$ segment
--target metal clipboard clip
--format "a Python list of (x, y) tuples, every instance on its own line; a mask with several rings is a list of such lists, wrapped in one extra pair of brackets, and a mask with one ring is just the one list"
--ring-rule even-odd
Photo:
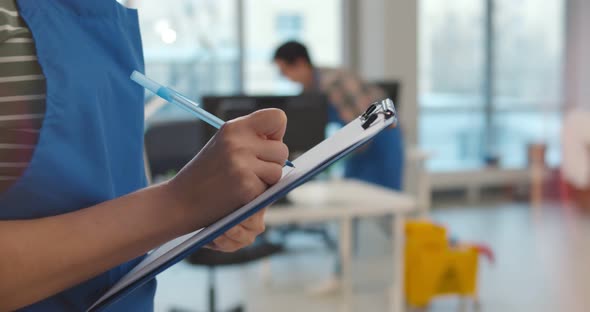
[(396, 126), (397, 124), (397, 119), (396, 112), (393, 101), (388, 98), (378, 102), (373, 103), (360, 117), (362, 122), (362, 128), (365, 129), (369, 128), (378, 117), (379, 113), (380, 114), (384, 115), (385, 119), (394, 118), (393, 125)]

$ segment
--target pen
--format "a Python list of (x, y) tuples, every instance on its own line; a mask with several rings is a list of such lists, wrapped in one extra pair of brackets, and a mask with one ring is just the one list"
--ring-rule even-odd
[[(137, 71), (133, 71), (130, 78), (135, 82), (154, 93), (165, 100), (176, 105), (193, 114), (200, 119), (206, 122), (217, 129), (219, 129), (225, 122), (221, 119), (201, 108), (199, 104), (189, 99), (171, 88), (162, 85), (148, 78)], [(294, 168), (294, 166), (288, 159), (284, 165)]]

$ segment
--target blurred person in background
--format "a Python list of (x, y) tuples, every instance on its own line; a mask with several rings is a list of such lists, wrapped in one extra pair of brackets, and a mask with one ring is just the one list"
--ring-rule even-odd
[[(365, 82), (356, 75), (344, 69), (316, 67), (313, 62), (306, 47), (301, 43), (294, 41), (290, 41), (283, 44), (276, 50), (273, 60), (283, 76), (292, 81), (300, 84), (303, 88), (303, 92), (320, 92), (327, 96), (331, 105), (329, 107), (329, 121), (344, 125), (361, 115), (373, 102), (386, 98), (385, 92), (375, 85)], [(402, 184), (404, 155), (401, 131), (397, 128), (392, 128), (378, 134), (369, 144), (346, 160), (345, 177), (357, 179), (396, 190), (401, 190)]]

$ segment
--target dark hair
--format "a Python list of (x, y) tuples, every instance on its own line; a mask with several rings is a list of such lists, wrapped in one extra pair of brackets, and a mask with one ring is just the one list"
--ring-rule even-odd
[(312, 62), (307, 49), (302, 43), (295, 41), (288, 41), (280, 46), (275, 52), (273, 60), (280, 60), (284, 61), (288, 64), (292, 65), (299, 59), (304, 59), (311, 67)]

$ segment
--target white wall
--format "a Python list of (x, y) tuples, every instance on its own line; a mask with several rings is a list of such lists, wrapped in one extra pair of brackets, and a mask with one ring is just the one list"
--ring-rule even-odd
[(357, 53), (350, 53), (359, 59), (347, 62), (357, 66), (356, 70), (366, 79), (373, 80), (382, 80), (393, 79), (401, 81), (402, 85), (400, 102), (402, 113), (400, 117), (403, 127), (406, 140), (408, 146), (416, 145), (417, 139), (417, 29), (418, 25), (417, 14), (417, 0), (349, 0), (356, 9), (356, 23), (357, 31), (350, 32), (359, 37), (350, 41), (350, 49), (358, 49)]
[(586, 0), (568, 0), (567, 9), (567, 30), (566, 83), (565, 92), (567, 109), (578, 108), (590, 110), (590, 1)]

